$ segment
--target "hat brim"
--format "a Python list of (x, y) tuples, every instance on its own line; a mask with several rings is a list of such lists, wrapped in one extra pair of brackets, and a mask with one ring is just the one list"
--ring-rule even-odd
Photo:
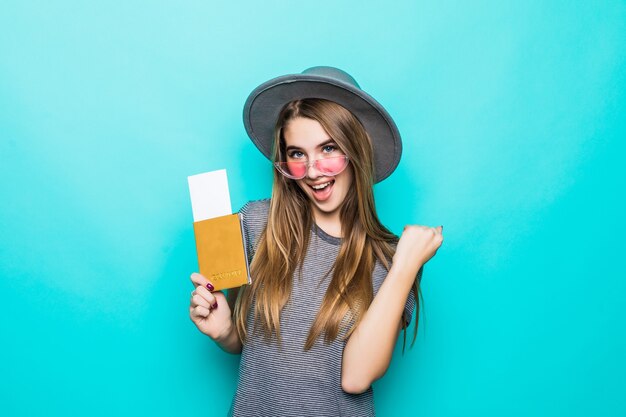
[(374, 182), (380, 182), (389, 176), (398, 165), (402, 151), (402, 143), (398, 129), (390, 115), (375, 99), (363, 91), (349, 84), (327, 77), (305, 74), (296, 74), (277, 77), (262, 84), (251, 93), (245, 103), (243, 115), (245, 129), (255, 145), (270, 160), (272, 156), (272, 145), (275, 125), (281, 110), (286, 103), (297, 99), (316, 98), (331, 100), (351, 111), (363, 125), (372, 141), (374, 153)]

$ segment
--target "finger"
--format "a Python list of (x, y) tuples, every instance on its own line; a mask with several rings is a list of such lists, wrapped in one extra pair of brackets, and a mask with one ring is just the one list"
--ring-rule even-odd
[(192, 273), (191, 276), (191, 280), (196, 286), (205, 287), (210, 291), (214, 291), (214, 287), (211, 282), (202, 275), (198, 273)]
[(208, 305), (212, 308), (216, 308), (212, 306), (217, 304), (216, 296), (204, 287), (199, 286), (196, 290), (196, 295), (200, 296), (207, 301)]
[(197, 318), (205, 318), (209, 316), (211, 311), (207, 308), (202, 306), (197, 306), (191, 309), (191, 316)]
[(204, 276), (199, 273), (195, 272), (191, 274), (190, 278), (192, 282), (195, 286), (205, 286), (208, 281)]
[(441, 225), (435, 228), (439, 234), (441, 234), (443, 230), (443, 225)]
[(200, 295), (196, 293), (191, 299), (190, 305), (195, 308), (197, 306), (202, 306), (209, 309), (211, 308), (211, 303), (203, 297)]

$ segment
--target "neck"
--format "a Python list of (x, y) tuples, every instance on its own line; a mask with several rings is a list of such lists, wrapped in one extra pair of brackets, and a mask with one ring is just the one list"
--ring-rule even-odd
[(341, 238), (342, 236), (341, 224), (340, 215), (340, 209), (330, 213), (321, 212), (317, 207), (313, 206), (313, 214), (314, 220), (318, 227), (331, 236)]

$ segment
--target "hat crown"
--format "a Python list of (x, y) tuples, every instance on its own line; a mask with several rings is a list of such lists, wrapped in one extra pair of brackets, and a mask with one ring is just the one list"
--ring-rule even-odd
[(359, 89), (361, 89), (359, 85), (355, 79), (351, 75), (344, 71), (340, 69), (334, 67), (328, 66), (315, 66), (304, 70), (301, 74), (330, 78), (353, 86)]
[(285, 104), (291, 101), (312, 98), (333, 101), (351, 112), (361, 123), (370, 137), (374, 153), (374, 183), (380, 182), (385, 179), (397, 168), (402, 152), (402, 142), (397, 126), (385, 108), (362, 89), (351, 75), (340, 69), (328, 66), (313, 66), (299, 73), (280, 76), (261, 84), (250, 93), (245, 103), (243, 113), (244, 125), (248, 134), (255, 145), (268, 159), (272, 160), (276, 123)]

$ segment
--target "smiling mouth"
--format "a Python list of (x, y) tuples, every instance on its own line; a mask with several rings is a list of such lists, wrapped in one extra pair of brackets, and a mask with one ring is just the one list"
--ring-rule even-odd
[(331, 180), (323, 183), (313, 185), (307, 184), (311, 189), (314, 198), (319, 201), (323, 201), (327, 200), (330, 196), (332, 191), (335, 180)]
[(315, 190), (321, 190), (331, 185), (335, 181), (333, 180), (329, 181), (327, 181), (327, 182), (315, 185), (311, 185), (309, 186)]

